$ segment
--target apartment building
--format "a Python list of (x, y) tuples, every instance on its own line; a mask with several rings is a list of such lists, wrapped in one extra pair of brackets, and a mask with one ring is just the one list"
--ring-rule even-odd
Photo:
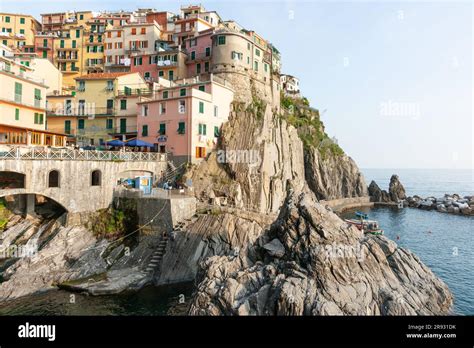
[(138, 103), (137, 124), (138, 138), (155, 145), (155, 149), (161, 152), (170, 152), (173, 156), (173, 161), (177, 164), (188, 162), (194, 163), (206, 157), (209, 152), (215, 148), (222, 124), (227, 121), (233, 97), (233, 90), (227, 83), (211, 76), (209, 80), (203, 81), (197, 78), (174, 82), (168, 81), (168, 87), (163, 87), (154, 93), (153, 99), (145, 99)]
[(41, 30), (41, 24), (36, 19), (29, 15), (6, 13), (0, 12), (0, 42), (4, 45), (9, 47), (20, 48), (27, 46), (33, 47), (34, 43), (34, 37), (36, 32)]
[(107, 72), (123, 72), (130, 71), (130, 60), (129, 55), (125, 55), (125, 41), (124, 30), (120, 27), (115, 28), (107, 28), (105, 35), (105, 44), (104, 48), (105, 52), (105, 61), (104, 65)]
[(214, 30), (212, 29), (208, 29), (198, 33), (197, 35), (187, 39), (183, 41), (183, 46), (186, 50), (188, 54), (187, 56), (186, 63), (187, 77), (198, 76), (202, 74), (207, 74), (211, 71), (212, 43), (212, 37)]
[(70, 142), (74, 142), (80, 145), (100, 145), (112, 137), (118, 137), (126, 139), (136, 136), (136, 104), (140, 96), (150, 95), (151, 91), (143, 78), (137, 73), (91, 73), (76, 78), (76, 87), (74, 93), (48, 97), (48, 129), (70, 135)]
[(185, 52), (176, 47), (171, 46), (161, 41), (156, 52), (152, 54), (139, 54), (134, 56), (130, 59), (131, 63), (130, 67), (132, 72), (139, 72), (145, 79), (147, 81), (151, 82), (156, 81), (160, 78), (164, 78), (172, 81), (185, 78), (187, 75), (186, 64), (185, 64), (187, 56)]
[(216, 28), (221, 22), (220, 16), (214, 11), (207, 11), (201, 6), (192, 5), (190, 6), (181, 7), (181, 12), (179, 17), (175, 19), (175, 29), (173, 37), (174, 42), (179, 45), (182, 45), (186, 39), (194, 36), (200, 32), (209, 29)]
[(299, 79), (291, 75), (287, 74), (282, 74), (280, 77), (282, 91), (287, 95), (295, 97), (299, 97), (300, 95)]

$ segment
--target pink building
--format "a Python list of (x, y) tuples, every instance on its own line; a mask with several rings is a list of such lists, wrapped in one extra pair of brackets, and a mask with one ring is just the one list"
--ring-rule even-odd
[(153, 144), (158, 151), (172, 153), (175, 164), (186, 162), (194, 163), (205, 157), (216, 146), (221, 125), (227, 121), (234, 92), (225, 82), (218, 82), (216, 78), (211, 75), (210, 81), (202, 81), (195, 79), (188, 81), (177, 81), (178, 83), (168, 82), (170, 86), (159, 89), (151, 100), (144, 100), (138, 103), (137, 120), (138, 138)]
[(176, 48), (166, 47), (166, 49), (159, 47), (157, 51), (153, 53), (136, 55), (130, 59), (130, 66), (131, 72), (137, 72), (141, 74), (144, 79), (151, 82), (158, 81), (158, 78), (166, 79), (172, 81), (182, 79), (186, 77), (186, 67), (185, 63), (186, 59), (186, 54), (182, 51)]
[(213, 33), (214, 29), (210, 29), (200, 32), (196, 37), (189, 38), (184, 41), (185, 48), (188, 53), (187, 60), (186, 58), (187, 76), (189, 77), (196, 76), (201, 74), (210, 72), (211, 57), (212, 41), (211, 37)]

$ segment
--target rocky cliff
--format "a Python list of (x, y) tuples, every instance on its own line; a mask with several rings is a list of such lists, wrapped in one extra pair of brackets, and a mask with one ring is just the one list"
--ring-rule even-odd
[(252, 255), (243, 249), (238, 255), (215, 256), (202, 261), (202, 269), (197, 280), (199, 285), (190, 310), (193, 315), (407, 315), (447, 314), (452, 304), (452, 297), (447, 286), (432, 273), (414, 254), (382, 236), (366, 236), (354, 227), (346, 224), (337, 216), (320, 205), (312, 193), (307, 191), (290, 193), (278, 218), (267, 233), (262, 234), (254, 246)]

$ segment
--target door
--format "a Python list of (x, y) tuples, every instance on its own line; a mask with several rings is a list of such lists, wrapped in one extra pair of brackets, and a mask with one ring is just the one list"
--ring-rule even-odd
[(127, 119), (123, 118), (121, 119), (120, 120), (120, 133), (126, 133), (127, 125)]
[(174, 71), (170, 70), (169, 73), (169, 80), (172, 81), (173, 81), (174, 77)]

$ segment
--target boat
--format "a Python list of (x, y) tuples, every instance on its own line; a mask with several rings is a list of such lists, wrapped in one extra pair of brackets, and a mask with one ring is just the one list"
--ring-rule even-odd
[(344, 219), (344, 221), (356, 227), (360, 230), (367, 234), (377, 235), (381, 235), (385, 232), (379, 227), (377, 220), (369, 220), (367, 214), (362, 212), (356, 212), (355, 214), (356, 218), (352, 219)]

